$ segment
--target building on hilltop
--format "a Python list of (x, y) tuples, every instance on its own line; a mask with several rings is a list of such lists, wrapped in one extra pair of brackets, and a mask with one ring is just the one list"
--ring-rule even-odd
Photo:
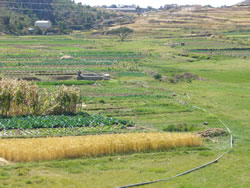
[(177, 8), (179, 6), (176, 4), (168, 4), (164, 5), (163, 9), (168, 10), (168, 9)]
[(135, 12), (138, 10), (135, 8), (125, 8), (121, 7), (123, 8), (105, 8), (108, 10), (112, 10), (126, 12)]
[(118, 5), (120, 6), (113, 5), (109, 6), (111, 7), (106, 7), (107, 10), (112, 10), (126, 12), (137, 12), (137, 8), (136, 5)]
[(43, 29), (47, 29), (52, 27), (52, 23), (50, 21), (42, 20), (37, 20), (34, 25), (39, 27)]

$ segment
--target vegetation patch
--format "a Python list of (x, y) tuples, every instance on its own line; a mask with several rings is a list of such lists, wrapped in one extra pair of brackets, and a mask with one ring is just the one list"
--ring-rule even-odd
[(197, 75), (187, 72), (186, 72), (182, 74), (176, 74), (171, 77), (172, 78), (167, 78), (167, 79), (170, 83), (174, 83), (181, 82), (181, 81), (192, 82), (194, 80), (205, 80)]
[(183, 123), (185, 124), (180, 124), (174, 125), (174, 124), (166, 126), (168, 127), (163, 128), (163, 131), (170, 132), (189, 132), (196, 131), (200, 129), (202, 129), (196, 125), (190, 125)]
[(141, 77), (145, 76), (145, 73), (139, 72), (121, 72), (117, 74), (121, 77)]
[(218, 128), (210, 128), (204, 131), (199, 132), (197, 133), (203, 137), (209, 137), (211, 138), (221, 136), (226, 136), (228, 135), (228, 131), (227, 133), (224, 129)]
[(37, 85), (30, 83), (32, 82), (13, 80), (0, 80), (0, 116), (9, 116), (32, 115), (64, 114), (67, 113), (76, 113), (78, 109), (79, 104), (82, 104), (81, 100), (82, 98), (79, 89), (74, 87), (67, 87), (65, 86), (57, 87), (55, 91), (51, 93), (45, 89), (40, 90)]
[(42, 128), (56, 128), (77, 127), (86, 127), (107, 126), (118, 125), (120, 124), (126, 126), (131, 126), (135, 125), (132, 122), (124, 120), (120, 120), (112, 118), (105, 117), (98, 115), (92, 115), (85, 113), (78, 113), (80, 114), (68, 116), (62, 115), (37, 116), (12, 117), (10, 118), (1, 118), (0, 121), (0, 130), (17, 129), (21, 129)]
[[(116, 125), (102, 126), (101, 125), (94, 127), (95, 126), (81, 127), (74, 127), (54, 128), (46, 128), (26, 129), (14, 129), (4, 130), (0, 131), (0, 137), (3, 138), (33, 138), (50, 137), (73, 136), (90, 135), (94, 134), (113, 133), (117, 133), (128, 132), (125, 125), (121, 124)], [(131, 127), (131, 129), (136, 130), (136, 127)]]
[(57, 160), (60, 159), (82, 157), (97, 156), (117, 154), (128, 153), (151, 151), (164, 150), (177, 147), (185, 147), (202, 146), (203, 142), (200, 136), (188, 134), (150, 133), (130, 133), (126, 134), (118, 134), (104, 135), (92, 136), (72, 137), (50, 138), (22, 139), (2, 139), (0, 143), (0, 156), (10, 161), (20, 162), (25, 161)]
[(57, 86), (63, 85), (67, 86), (80, 85), (91, 85), (95, 83), (95, 81), (83, 80), (63, 80), (61, 81), (44, 81), (36, 82), (37, 85), (44, 86), (54, 86), (52, 85)]

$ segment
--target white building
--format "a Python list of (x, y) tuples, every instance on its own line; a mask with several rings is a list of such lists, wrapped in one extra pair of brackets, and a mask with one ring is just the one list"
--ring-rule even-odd
[(51, 28), (52, 24), (50, 21), (49, 21), (40, 20), (36, 21), (34, 25), (39, 27), (41, 28), (48, 29), (46, 28)]
[(105, 8), (108, 10), (120, 11), (125, 12), (136, 12), (136, 8), (124, 8), (120, 7), (122, 8)]

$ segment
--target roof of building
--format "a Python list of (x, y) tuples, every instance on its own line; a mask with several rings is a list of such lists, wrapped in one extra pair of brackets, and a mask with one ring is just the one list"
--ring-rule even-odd
[(42, 20), (38, 20), (34, 23), (50, 23), (50, 21)]
[(136, 8), (107, 8), (108, 10), (112, 10), (123, 11), (136, 11)]

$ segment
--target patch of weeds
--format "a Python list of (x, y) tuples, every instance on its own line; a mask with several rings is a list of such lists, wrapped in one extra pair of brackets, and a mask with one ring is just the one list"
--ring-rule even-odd
[(108, 161), (112, 162), (113, 160), (114, 159), (110, 157), (109, 156)]
[(153, 78), (157, 80), (160, 80), (161, 82), (162, 76), (162, 75), (158, 73), (154, 75), (153, 74)]
[(28, 175), (29, 170), (25, 169), (18, 169), (16, 172), (18, 176), (24, 176)]
[(104, 164), (98, 166), (99, 171), (100, 170), (105, 171), (112, 169), (106, 165), (102, 165)]
[(34, 176), (33, 178), (32, 176), (32, 181), (36, 184), (40, 184), (46, 181), (45, 180), (43, 177), (39, 176)]
[(166, 126), (168, 127), (163, 128), (163, 131), (170, 132), (189, 132), (196, 131), (198, 129), (197, 125), (188, 125), (184, 123), (185, 124), (180, 124), (174, 125), (174, 124)]
[(210, 138), (221, 136), (226, 136), (228, 135), (228, 131), (227, 133), (224, 129), (218, 128), (212, 128), (208, 129), (204, 131), (197, 133), (203, 137)]
[(191, 54), (190, 57), (195, 59), (199, 61), (204, 60), (209, 60), (212, 58), (208, 55), (204, 55), (206, 54), (200, 55), (201, 54), (197, 55), (199, 54), (194, 55), (196, 54)]
[(166, 169), (160, 168), (151, 168), (147, 171), (157, 173), (165, 173), (168, 171)]
[(71, 174), (78, 174), (82, 173), (82, 169), (80, 168), (67, 168), (66, 171)]
[(32, 184), (32, 181), (30, 180), (26, 180), (25, 183), (28, 184)]
[(196, 151), (203, 151), (212, 150), (210, 148), (206, 147), (198, 147), (194, 148), (189, 148), (189, 150)]
[(105, 104), (105, 101), (103, 100), (99, 100), (99, 103), (104, 104)]
[(187, 72), (186, 72), (182, 74), (177, 74), (171, 75), (173, 76), (169, 78), (168, 81), (168, 82), (173, 83), (177, 83), (182, 81), (186, 81), (188, 83), (192, 83), (193, 80), (205, 80), (203, 79), (197, 75)]
[(213, 152), (209, 151), (203, 151), (198, 154), (201, 156), (213, 156), (215, 154)]
[(10, 176), (8, 172), (4, 171), (0, 171), (0, 180), (6, 180), (10, 178)]

